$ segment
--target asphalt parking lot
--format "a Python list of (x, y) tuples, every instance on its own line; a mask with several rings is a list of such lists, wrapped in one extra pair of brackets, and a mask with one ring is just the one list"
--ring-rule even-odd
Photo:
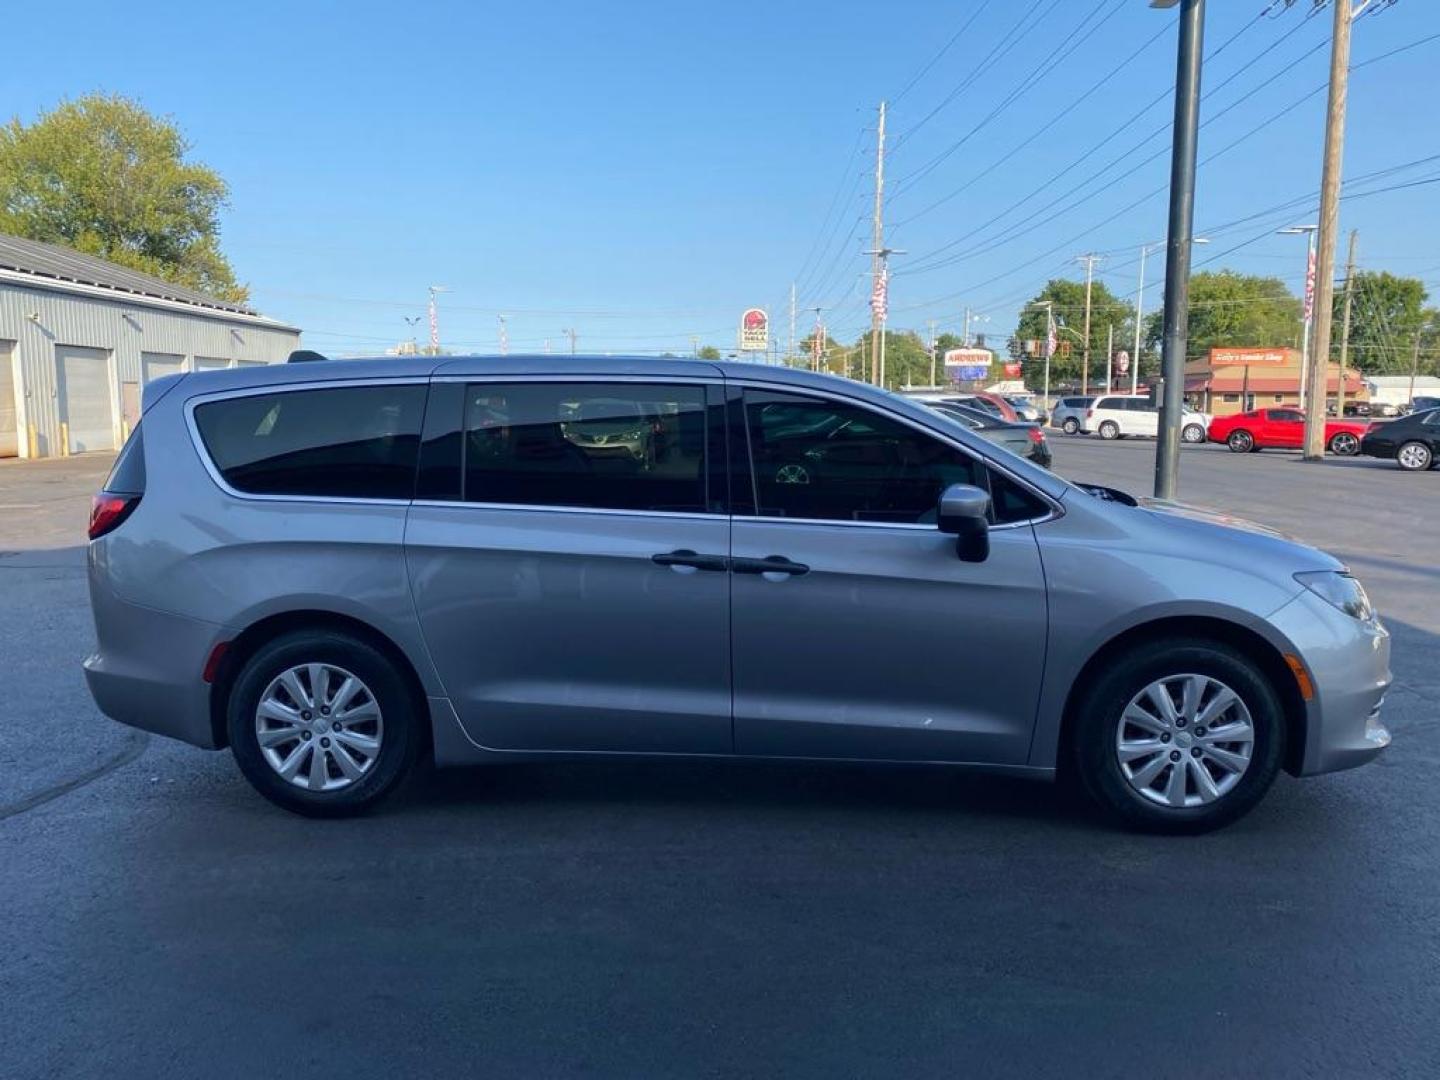
[[(1235, 454), (1194, 446), (1182, 453), (1181, 497), (1266, 522), (1341, 555), (1363, 579), (1394, 634), (1395, 685), (1385, 712), (1396, 742), (1376, 765), (1306, 782), (1282, 777), (1261, 808), (1225, 832), (1174, 840), (1117, 832), (1068, 795), (1044, 786), (929, 770), (735, 764), (530, 766), (435, 775), (368, 819), (317, 823), (283, 814), (252, 793), (228, 758), (129, 732), (96, 713), (77, 667), (92, 641), (83, 570), (84, 515), (109, 463), (93, 458), (0, 466), (0, 1054), (0, 1077), (521, 1076), (1122, 1076), (1438, 1076), (1440, 1060), (1440, 471), (1417, 476), (1367, 459), (1304, 464), (1292, 453)], [(1154, 442), (1054, 437), (1057, 470), (1074, 479), (1149, 491)]]

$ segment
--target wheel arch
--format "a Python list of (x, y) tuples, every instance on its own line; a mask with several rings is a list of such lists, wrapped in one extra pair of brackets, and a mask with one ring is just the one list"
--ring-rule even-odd
[(364, 642), (377, 650), (394, 664), (411, 693), (417, 717), (421, 718), (427, 746), (430, 739), (427, 699), (420, 677), (409, 657), (390, 637), (369, 623), (354, 616), (320, 609), (297, 609), (270, 614), (253, 622), (229, 642), (218, 665), (210, 690), (209, 716), (215, 748), (224, 748), (229, 744), (226, 715), (229, 698), (240, 672), (248, 661), (264, 644), (284, 634), (300, 630), (337, 632)]
[(1056, 760), (1057, 772), (1062, 773), (1072, 765), (1071, 745), (1077, 711), (1087, 689), (1108, 663), (1134, 645), (1164, 637), (1207, 640), (1234, 648), (1259, 666), (1280, 698), (1285, 724), (1285, 751), (1282, 764), (1287, 773), (1298, 774), (1303, 761), (1308, 731), (1307, 708), (1296, 681), (1279, 647), (1253, 629), (1219, 617), (1200, 615), (1178, 615), (1164, 617), (1140, 623), (1115, 634), (1094, 651), (1071, 683), (1062, 712)]

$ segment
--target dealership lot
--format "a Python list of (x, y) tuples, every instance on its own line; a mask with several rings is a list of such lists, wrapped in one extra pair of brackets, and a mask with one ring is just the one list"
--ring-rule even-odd
[[(1, 1076), (257, 1076), (292, 1070), (320, 1076), (484, 1071), (501, 1075), (955, 1075), (957, 1069), (1035, 1075), (1113, 1075), (1165, 1061), (1176, 1075), (1433, 1074), (1440, 1070), (1439, 1010), (1440, 766), (1440, 472), (1408, 476), (1389, 463), (1354, 459), (1309, 466), (1287, 452), (1233, 455), (1218, 447), (1186, 447), (1180, 465), (1183, 498), (1272, 524), (1348, 559), (1395, 634), (1396, 683), (1386, 710), (1396, 745), (1372, 767), (1298, 783), (1285, 777), (1257, 811), (1225, 832), (1189, 840), (1117, 833), (1076, 800), (1046, 787), (932, 771), (742, 764), (535, 766), (441, 775), (366, 820), (319, 823), (286, 816), (254, 796), (226, 756), (150, 739), (102, 719), (88, 699), (77, 664), (92, 642), (83, 573), (83, 516), (108, 462), (91, 457), (0, 467), (0, 665), (7, 699), (0, 716), (0, 872), (8, 917), (0, 923)], [(1058, 471), (1074, 479), (1147, 492), (1155, 443), (1052, 436)]]

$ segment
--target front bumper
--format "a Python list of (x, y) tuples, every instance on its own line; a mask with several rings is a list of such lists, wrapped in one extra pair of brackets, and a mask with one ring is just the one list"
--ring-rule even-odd
[(1304, 745), (1294, 770), (1297, 775), (1312, 775), (1352, 768), (1372, 760), (1390, 744), (1390, 734), (1379, 717), (1384, 698), (1392, 679), (1389, 662), (1391, 636), (1378, 621), (1364, 623), (1341, 612), (1306, 589), (1268, 620), (1295, 646), (1315, 690), (1307, 706)]

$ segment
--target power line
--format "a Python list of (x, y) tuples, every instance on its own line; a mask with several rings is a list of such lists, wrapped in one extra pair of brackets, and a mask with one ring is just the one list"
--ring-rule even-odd
[(982, 0), (970, 16), (931, 59), (913, 76), (899, 92), (890, 99), (892, 104), (898, 103), (934, 66), (953, 46), (989, 5), (992, 0)]
[(900, 179), (893, 196), (898, 197), (944, 162), (997, 116), (1041, 81), (1041, 77), (1052, 65), (1076, 50), (1116, 14), (1127, 0), (1118, 0), (1107, 14), (1086, 31), (1084, 26), (1095, 18), (1109, 0), (1100, 0), (1074, 29), (1062, 36), (1061, 43), (1037, 64), (1021, 81), (1019, 85), (1008, 94), (988, 113), (958, 140), (928, 162)]

